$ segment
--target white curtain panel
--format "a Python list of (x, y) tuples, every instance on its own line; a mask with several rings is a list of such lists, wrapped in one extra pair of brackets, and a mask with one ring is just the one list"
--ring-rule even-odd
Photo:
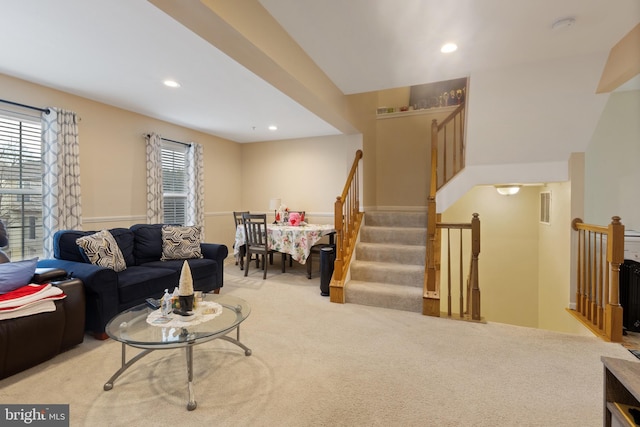
[(78, 130), (78, 116), (73, 112), (49, 107), (49, 112), (43, 112), (42, 116), (43, 186), (43, 220), (44, 258), (53, 258), (53, 235), (57, 230), (66, 229), (82, 230), (81, 188), (80, 183), (79, 149)]
[(187, 216), (186, 221), (188, 225), (197, 225), (201, 227), (202, 236), (204, 236), (204, 218), (205, 214), (204, 193), (204, 172), (203, 149), (202, 144), (191, 143), (187, 152), (187, 173), (188, 185), (187, 208)]
[(147, 178), (147, 223), (152, 224), (158, 224), (163, 222), (163, 193), (162, 170), (162, 145), (161, 136), (154, 133), (145, 136), (146, 142), (146, 156)]

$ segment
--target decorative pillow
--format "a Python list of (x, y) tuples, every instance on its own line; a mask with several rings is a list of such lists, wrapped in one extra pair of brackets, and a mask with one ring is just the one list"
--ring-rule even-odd
[(117, 272), (122, 271), (126, 269), (126, 264), (123, 255), (114, 238), (108, 230), (102, 230), (93, 234), (76, 239), (76, 244), (81, 247), (84, 252), (91, 263), (99, 266), (112, 269)]
[(200, 246), (201, 238), (201, 227), (197, 226), (180, 226), (164, 225), (162, 228), (162, 247), (163, 251), (161, 260), (182, 259), (203, 258)]
[(32, 258), (34, 259), (0, 264), (0, 294), (4, 294), (29, 284), (35, 272), (37, 264), (38, 258)]

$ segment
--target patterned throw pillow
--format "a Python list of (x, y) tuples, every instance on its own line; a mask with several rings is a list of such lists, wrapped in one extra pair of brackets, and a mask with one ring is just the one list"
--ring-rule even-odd
[(203, 258), (200, 246), (201, 238), (201, 227), (197, 226), (180, 226), (164, 225), (162, 228), (162, 245), (163, 251), (161, 260), (184, 259)]
[(111, 269), (117, 272), (122, 271), (126, 269), (126, 264), (123, 255), (114, 238), (108, 230), (102, 230), (96, 233), (76, 239), (76, 244), (81, 247), (89, 260), (92, 264)]

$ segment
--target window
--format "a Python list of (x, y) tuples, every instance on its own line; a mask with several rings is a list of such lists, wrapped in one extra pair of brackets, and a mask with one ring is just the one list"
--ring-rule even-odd
[(9, 239), (9, 244), (5, 251), (12, 260), (20, 260), (42, 255), (43, 250), (42, 203), (42, 165), (41, 142), (41, 127), (40, 118), (36, 116), (23, 115), (6, 112), (0, 112), (0, 218), (5, 225)]
[(186, 162), (187, 146), (166, 141), (162, 142), (162, 166), (163, 188), (163, 204), (164, 222), (170, 224), (177, 224), (184, 225), (186, 221), (187, 197), (187, 179)]

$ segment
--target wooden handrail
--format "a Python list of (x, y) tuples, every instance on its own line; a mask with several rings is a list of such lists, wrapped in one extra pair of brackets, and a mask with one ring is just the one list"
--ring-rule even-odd
[[(432, 168), (431, 185), (435, 185), (436, 191), (441, 188), (461, 171), (465, 165), (465, 147), (464, 143), (465, 133), (465, 119), (466, 105), (464, 101), (448, 116), (439, 123), (433, 119), (431, 136), (432, 146), (431, 157), (432, 155)], [(435, 191), (429, 193), (435, 197)]]
[(477, 273), (477, 257), (479, 253), (479, 220), (475, 215), (471, 223), (463, 226), (459, 224), (440, 224), (436, 206), (436, 192), (464, 168), (465, 160), (464, 150), (465, 120), (465, 103), (463, 102), (440, 123), (434, 119), (431, 125), (430, 175), (429, 192), (427, 199), (427, 227), (424, 284), (423, 283), (423, 315), (440, 316), (440, 252), (441, 228), (473, 228), (477, 219), (477, 237), (472, 233), (472, 245), (477, 252), (472, 252), (468, 283), (470, 287), (468, 293), (477, 299), (471, 303), (472, 307), (474, 320), (480, 320), (480, 294)]
[[(452, 296), (454, 292), (452, 288), (452, 275), (451, 265), (454, 259), (451, 249), (451, 230), (459, 230), (459, 252), (457, 256), (459, 289), (458, 288), (459, 306), (458, 317), (465, 320), (482, 321), (480, 309), (480, 293), (478, 273), (478, 265), (480, 249), (480, 222), (478, 213), (474, 213), (470, 223), (447, 223), (437, 222), (436, 226), (438, 230), (447, 230), (447, 240), (447, 270), (446, 274), (447, 286), (446, 290), (447, 294), (447, 316), (451, 317), (454, 315), (452, 307)], [(465, 276), (464, 267), (463, 238), (463, 230), (470, 230), (471, 234), (471, 250), (468, 256), (469, 262), (469, 266), (466, 273), (466, 289), (464, 289)], [(425, 313), (423, 314), (435, 315), (435, 313)]]
[(462, 102), (453, 112), (438, 125), (438, 131), (442, 130), (446, 125), (456, 117), (464, 110), (465, 106), (465, 102)]
[(360, 211), (359, 182), (358, 166), (363, 156), (362, 150), (357, 150), (354, 160), (346, 181), (344, 189), (341, 195), (337, 197), (334, 207), (334, 218), (336, 234), (336, 258), (334, 264), (334, 271), (330, 283), (330, 302), (343, 303), (345, 302), (344, 288), (346, 273), (349, 267), (358, 232), (361, 224), (363, 215)]
[(596, 334), (611, 342), (621, 342), (623, 329), (623, 309), (620, 305), (619, 296), (619, 278), (620, 266), (624, 261), (624, 226), (618, 216), (614, 216), (609, 226), (602, 226), (583, 223), (581, 219), (577, 218), (572, 221), (572, 228), (577, 234), (576, 291), (576, 309), (572, 312), (578, 319)]

